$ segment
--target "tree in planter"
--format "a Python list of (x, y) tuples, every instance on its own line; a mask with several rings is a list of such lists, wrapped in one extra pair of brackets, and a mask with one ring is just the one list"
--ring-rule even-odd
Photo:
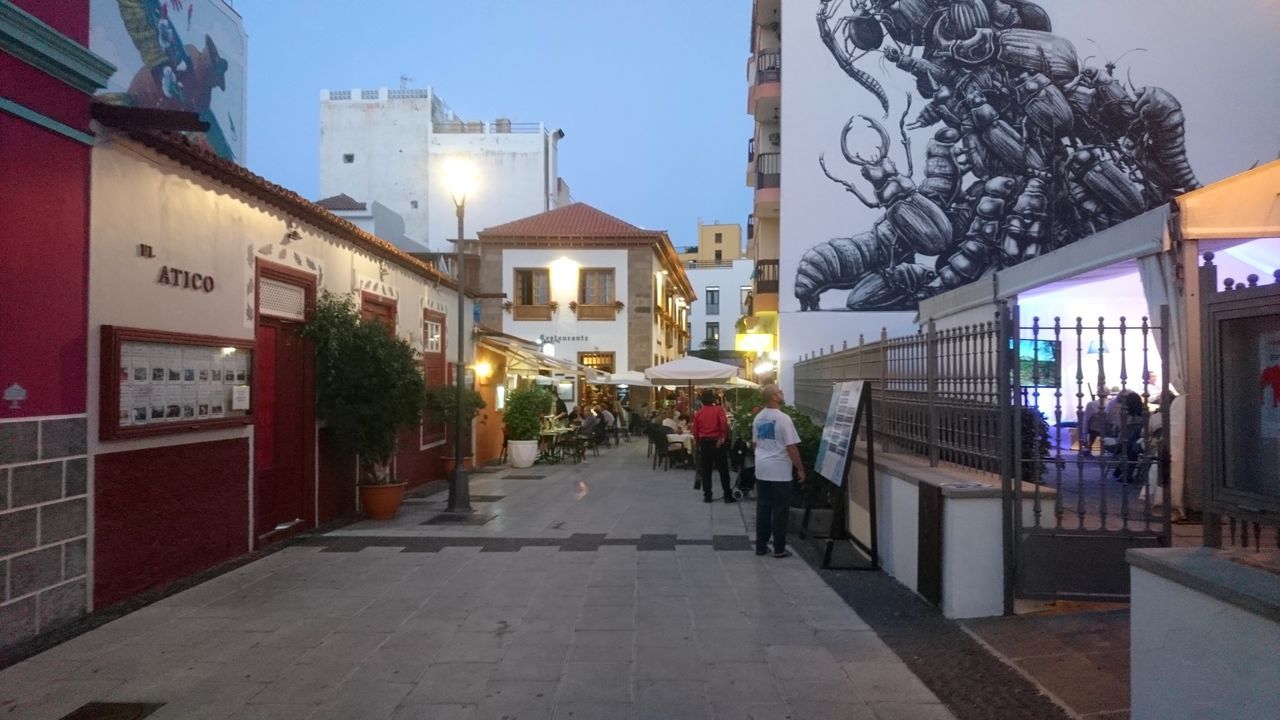
[[(477, 391), (465, 387), (460, 394), (456, 385), (440, 385), (426, 388), (424, 405), (428, 414), (456, 432), (458, 428), (453, 428), (458, 404), (461, 403), (464, 429), (487, 405)], [(449, 447), (454, 447), (454, 443), (449, 443)]]
[(326, 433), (340, 449), (358, 455), (360, 485), (395, 485), (400, 484), (386, 470), (395, 451), (398, 430), (418, 425), (425, 386), (417, 353), (409, 343), (395, 336), (380, 321), (363, 321), (351, 297), (326, 292), (318, 299), (314, 315), (303, 327), (302, 334), (314, 343), (316, 364), (317, 416), (326, 423)]
[[(536, 444), (541, 428), (541, 418), (550, 408), (553, 399), (551, 394), (538, 387), (529, 387), (515, 390), (508, 396), (504, 413), (504, 423), (507, 435), (509, 455), (515, 467), (530, 467), (537, 453)], [(512, 443), (525, 443), (529, 441), (536, 443), (531, 447), (512, 445)]]
[(689, 355), (712, 361), (719, 361), (720, 357), (719, 339), (711, 338), (705, 338), (699, 345), (699, 349), (695, 351), (690, 352)]

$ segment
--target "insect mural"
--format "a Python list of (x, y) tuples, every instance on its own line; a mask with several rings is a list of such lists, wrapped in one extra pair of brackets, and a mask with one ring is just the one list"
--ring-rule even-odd
[[(1135, 86), (1128, 76), (1118, 77), (1119, 62), (1098, 54), (1081, 58), (1073, 41), (1053, 32), (1052, 18), (1043, 7), (1027, 0), (819, 0), (816, 18), (820, 38), (840, 69), (877, 103), (881, 118), (855, 113), (838, 133), (840, 151), (849, 167), (842, 172), (821, 153), (816, 162), (824, 175), (881, 215), (868, 226), (817, 244), (803, 254), (796, 269), (795, 292), (802, 311), (817, 311), (827, 291), (846, 290), (844, 310), (914, 310), (922, 299), (976, 280), (993, 271), (1042, 255), (1165, 203), (1200, 185), (1186, 155), (1185, 115), (1175, 94), (1163, 88)], [(913, 116), (911, 93), (893, 125), (906, 156), (900, 165), (890, 158), (895, 139), (886, 124), (896, 101), (877, 78), (858, 64), (870, 55), (912, 84), (923, 103)], [(850, 148), (854, 130), (861, 124), (879, 139), (878, 151), (867, 158)], [(919, 178), (915, 177), (909, 131), (931, 130)]]

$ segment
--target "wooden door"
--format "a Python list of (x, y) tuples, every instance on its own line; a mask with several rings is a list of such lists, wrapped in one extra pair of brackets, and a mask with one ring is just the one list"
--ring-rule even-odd
[(253, 398), (255, 405), (254, 465), (254, 512), (256, 544), (261, 546), (314, 526), (314, 480), (313, 476), (314, 430), (313, 359), (311, 345), (299, 333), (310, 305), (313, 289), (284, 282), (263, 269), (259, 281), (259, 306), (254, 359)]

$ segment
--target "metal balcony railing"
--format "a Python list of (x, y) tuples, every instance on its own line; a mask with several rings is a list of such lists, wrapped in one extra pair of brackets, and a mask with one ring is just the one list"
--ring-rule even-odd
[(761, 153), (755, 157), (757, 177), (756, 189), (780, 188), (780, 153)]
[(781, 76), (781, 49), (771, 49), (757, 52), (756, 71), (756, 83), (780, 82)]
[(757, 260), (755, 275), (755, 293), (771, 293), (775, 294), (779, 292), (779, 260), (775, 259)]

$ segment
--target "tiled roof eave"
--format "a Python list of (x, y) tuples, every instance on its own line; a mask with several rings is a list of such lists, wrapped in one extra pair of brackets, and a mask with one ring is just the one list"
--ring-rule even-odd
[(299, 218), (322, 230), (329, 232), (382, 259), (392, 262), (410, 272), (456, 291), (457, 285), (453, 279), (392, 245), (284, 187), (271, 182), (242, 167), (194, 146), (184, 138), (174, 138), (160, 133), (119, 128), (125, 136), (185, 166)]

